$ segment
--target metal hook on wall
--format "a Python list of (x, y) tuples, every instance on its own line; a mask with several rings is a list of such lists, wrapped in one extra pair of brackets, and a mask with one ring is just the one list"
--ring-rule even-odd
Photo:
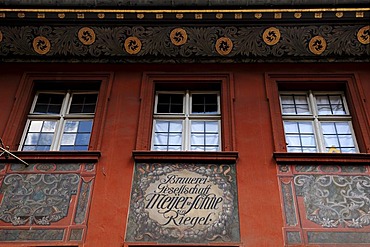
[(27, 167), (29, 166), (29, 164), (20, 158), (9, 151), (9, 146), (5, 146), (1, 138), (0, 139), (0, 149), (2, 152), (1, 154), (0, 152), (0, 156), (4, 155), (4, 156), (7, 160), (9, 157), (10, 156), (14, 158), (22, 163)]

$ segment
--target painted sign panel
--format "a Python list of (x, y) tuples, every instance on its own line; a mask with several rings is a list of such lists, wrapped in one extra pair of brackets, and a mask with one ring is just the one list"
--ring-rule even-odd
[(237, 192), (235, 170), (235, 165), (197, 164), (157, 164), (137, 163), (135, 167), (129, 215), (126, 234), (126, 241), (141, 241), (169, 243), (180, 243), (239, 242), (239, 226), (237, 200)]

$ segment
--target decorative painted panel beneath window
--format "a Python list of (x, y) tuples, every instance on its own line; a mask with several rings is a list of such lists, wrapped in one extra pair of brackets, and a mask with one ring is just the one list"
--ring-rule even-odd
[(370, 173), (368, 166), (359, 165), (355, 166), (343, 165), (279, 165), (278, 169), (283, 209), (283, 213), (285, 217), (285, 240), (286, 244), (370, 244)]
[(0, 242), (22, 242), (26, 241), (47, 242), (57, 241), (60, 242), (82, 242), (86, 231), (86, 227), (88, 211), (95, 174), (95, 163), (35, 163), (26, 168), (20, 164), (0, 164), (0, 183), (1, 187), (0, 194)]
[(129, 215), (126, 236), (126, 241), (133, 242), (188, 243), (211, 243), (240, 242), (236, 180), (235, 169), (235, 164), (221, 165), (216, 164), (166, 163), (159, 164), (137, 163), (135, 167)]

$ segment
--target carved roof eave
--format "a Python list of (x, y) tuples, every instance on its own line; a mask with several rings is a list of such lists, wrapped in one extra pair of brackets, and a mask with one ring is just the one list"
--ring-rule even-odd
[(241, 7), (266, 6), (268, 7), (289, 6), (341, 6), (346, 5), (355, 6), (368, 4), (368, 0), (355, 0), (357, 1), (349, 0), (304, 0), (278, 0), (280, 1), (272, 0), (219, 0), (215, 1), (205, 0), (198, 0), (194, 1), (186, 0), (142, 0), (138, 1), (126, 0), (77, 0), (71, 1), (49, 0), (40, 0), (36, 1), (22, 0), (3, 0), (0, 4), (0, 6), (9, 6), (16, 7), (14, 6), (50, 7), (83, 7), (96, 8), (109, 7), (113, 8), (122, 7), (190, 7), (194, 8), (197, 7)]
[(164, 63), (239, 63), (262, 62), (370, 62), (370, 8), (281, 8), (239, 9), (99, 9), (45, 8), (41, 9), (23, 8), (4, 8), (0, 8), (0, 62), (76, 62), (99, 63)]

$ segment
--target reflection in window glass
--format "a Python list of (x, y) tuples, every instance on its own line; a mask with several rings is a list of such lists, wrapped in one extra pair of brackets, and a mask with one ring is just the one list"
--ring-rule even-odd
[(55, 129), (56, 127), (57, 122), (55, 121), (48, 121), (36, 120), (30, 122), (29, 129), (26, 136), (24, 144), (22, 148), (23, 151), (33, 151), (40, 150), (44, 151), (49, 149), (52, 143)]
[(85, 93), (75, 92), (38, 92), (35, 97), (33, 107), (28, 116), (27, 128), (24, 132), (20, 149), (26, 151), (72, 150), (88, 150), (92, 128), (93, 121), (98, 95), (96, 92)]
[(76, 121), (72, 121), (68, 120), (70, 121), (66, 121), (62, 138), (60, 148), (60, 150), (88, 150), (88, 148), (92, 127), (92, 120)]

